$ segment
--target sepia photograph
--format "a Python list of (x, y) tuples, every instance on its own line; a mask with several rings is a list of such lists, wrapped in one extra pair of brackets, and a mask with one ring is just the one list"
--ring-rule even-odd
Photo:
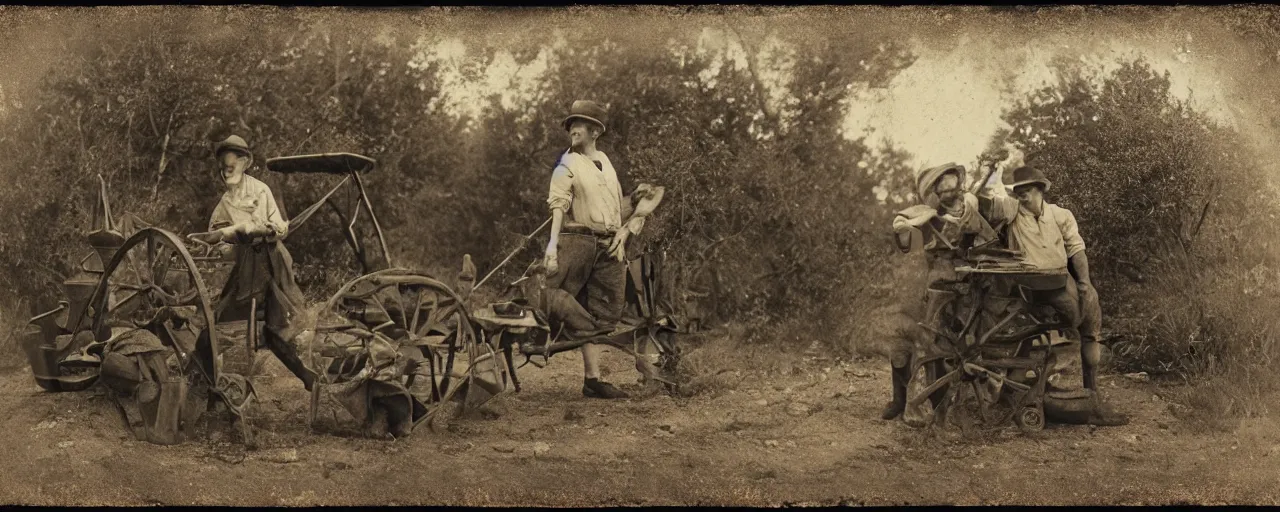
[(1267, 5), (1171, 6), (828, 6), (292, 7), (248, 5), (0, 6), (0, 355), (0, 506), (496, 506), (503, 507), (1071, 505), (1280, 505), (1280, 269), (1280, 8)]

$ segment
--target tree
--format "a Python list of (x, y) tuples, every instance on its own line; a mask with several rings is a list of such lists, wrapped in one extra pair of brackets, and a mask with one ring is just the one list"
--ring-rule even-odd
[[(38, 94), (13, 113), (0, 146), (18, 158), (2, 168), (6, 185), (0, 204), (18, 220), (4, 226), (0, 257), (26, 271), (7, 275), (11, 286), (25, 290), (48, 290), (87, 249), (80, 240), (96, 190), (94, 175), (102, 174), (110, 186), (115, 212), (130, 212), (179, 234), (203, 230), (217, 198), (210, 144), (232, 133), (244, 135), (254, 148), (259, 168), (268, 157), (299, 153), (345, 151), (369, 154), (382, 160), (380, 170), (367, 184), (388, 232), (417, 219), (418, 210), (411, 207), (417, 193), (457, 164), (455, 119), (421, 107), (440, 94), (431, 68), (411, 68), (409, 46), (391, 41), (368, 40), (363, 33), (336, 30), (321, 19), (272, 11), (249, 39), (245, 27), (235, 28), (243, 11), (183, 10), (111, 16), (119, 30), (94, 33), (95, 45), (72, 44), (61, 65), (50, 70)], [(327, 250), (348, 224), (337, 209), (326, 209), (290, 238), (304, 282), (320, 282), (335, 269), (352, 267), (350, 255)], [(256, 176), (273, 186), (286, 212), (298, 212), (337, 181), (315, 176), (284, 177), (259, 171)]]
[(1117, 70), (1093, 82), (1083, 70), (1066, 68), (1058, 85), (1038, 91), (1004, 115), (1011, 128), (998, 134), (992, 144), (993, 149), (1009, 142), (1026, 152), (1026, 163), (1042, 169), (1053, 183), (1049, 199), (1074, 211), (1088, 247), (1091, 271), (1102, 292), (1105, 313), (1124, 311), (1138, 322), (1109, 318), (1108, 325), (1129, 335), (1112, 346), (1123, 369), (1161, 373), (1176, 371), (1195, 379), (1223, 368), (1251, 370), (1261, 354), (1273, 349), (1274, 314), (1264, 302), (1241, 294), (1240, 289), (1258, 288), (1256, 276), (1265, 276), (1268, 262), (1275, 264), (1275, 250), (1267, 247), (1280, 233), (1274, 221), (1277, 210), (1266, 173), (1240, 134), (1213, 121), (1170, 95), (1168, 75), (1157, 74), (1142, 61), (1124, 62)]
[[(707, 296), (719, 319), (791, 320), (810, 323), (827, 318), (844, 319), (826, 309), (834, 292), (857, 288), (870, 274), (849, 263), (883, 260), (881, 229), (888, 219), (872, 191), (882, 178), (856, 165), (869, 158), (870, 148), (840, 135), (846, 97), (852, 82), (881, 81), (910, 62), (903, 49), (875, 39), (850, 41), (812, 40), (766, 33), (783, 51), (767, 66), (750, 51), (745, 67), (733, 59), (734, 31), (719, 27), (649, 24), (642, 30), (574, 30), (559, 34), (560, 44), (542, 43), (551, 63), (539, 92), (530, 104), (509, 112), (493, 102), (483, 123), (484, 139), (474, 151), (482, 157), (481, 171), (470, 175), (472, 186), (494, 192), (491, 196), (460, 194), (469, 229), (489, 229), (495, 224), (521, 225), (521, 233), (533, 230), (547, 215), (545, 200), (547, 176), (566, 143), (559, 122), (572, 100), (590, 98), (610, 107), (610, 125), (600, 144), (630, 183), (649, 182), (665, 186), (670, 192), (637, 243), (665, 253), (681, 287)], [(771, 87), (782, 87), (800, 102), (777, 105), (770, 102)], [(759, 78), (766, 72), (780, 78), (780, 85), (768, 86)], [(698, 51), (700, 37), (719, 42)], [(493, 245), (484, 253), (500, 258)]]
[(1089, 247), (1090, 261), (1103, 271), (1139, 267), (1170, 258), (1184, 258), (1203, 245), (1204, 230), (1213, 216), (1231, 219), (1248, 211), (1258, 197), (1252, 187), (1265, 180), (1256, 163), (1248, 158), (1239, 135), (1218, 124), (1171, 95), (1168, 74), (1159, 75), (1142, 60), (1122, 63), (1117, 70), (1095, 82), (1080, 68), (1063, 68), (1061, 81), (1020, 101), (1003, 116), (1010, 127), (995, 135), (991, 148), (1009, 143), (1026, 153), (1026, 163), (1043, 170), (1053, 183), (1050, 199), (1074, 211)]
[[(903, 174), (902, 159), (841, 136), (846, 102), (853, 83), (882, 84), (911, 60), (895, 34), (865, 32), (820, 38), (759, 22), (726, 25), (717, 18), (664, 23), (624, 14), (599, 24), (502, 24), (503, 38), (489, 41), (471, 34), (461, 75), (477, 81), (496, 63), (546, 61), (548, 71), (520, 98), (487, 97), (479, 115), (452, 112), (441, 62), (420, 59), (421, 30), (386, 16), (306, 16), (280, 10), (254, 12), (210, 9), (156, 12), (143, 10), (106, 18), (120, 29), (72, 40), (38, 92), (24, 98), (0, 132), (0, 149), (21, 158), (1, 164), (0, 203), (19, 221), (0, 227), (0, 260), (23, 270), (5, 276), (13, 287), (55, 291), (59, 273), (87, 250), (79, 239), (92, 205), (96, 173), (109, 180), (115, 210), (131, 212), (180, 234), (204, 229), (217, 195), (209, 146), (232, 132), (246, 137), (259, 157), (348, 150), (377, 158), (381, 166), (366, 181), (397, 263), (451, 276), (462, 254), (471, 254), (482, 272), (493, 267), (548, 215), (545, 199), (548, 175), (566, 144), (560, 122), (572, 101), (588, 97), (609, 105), (612, 120), (602, 144), (629, 183), (650, 182), (668, 187), (667, 199), (634, 244), (665, 253), (678, 289), (706, 295), (720, 320), (790, 321), (824, 329), (816, 320), (845, 318), (838, 309), (877, 275), (867, 270), (884, 261), (887, 212), (873, 191), (886, 177)], [(351, 219), (349, 206), (323, 209), (288, 239), (303, 288), (319, 299), (352, 273), (351, 252), (332, 249)], [(320, 197), (337, 180), (259, 172), (291, 215)], [(377, 257), (367, 229), (356, 236)]]

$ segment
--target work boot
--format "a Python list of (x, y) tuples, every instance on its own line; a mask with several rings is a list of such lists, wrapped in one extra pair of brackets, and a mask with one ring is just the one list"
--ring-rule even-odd
[(1098, 426), (1121, 426), (1126, 425), (1130, 422), (1128, 416), (1115, 410), (1107, 404), (1102, 402), (1100, 395), (1095, 395), (1097, 402), (1096, 406), (1088, 419), (1088, 424)]
[(1087, 340), (1081, 344), (1081, 355), (1083, 379), (1083, 385), (1086, 389), (1097, 390), (1097, 378), (1098, 368), (1101, 362), (1101, 345), (1095, 341)]
[(909, 379), (908, 368), (895, 368), (891, 369), (891, 381), (893, 397), (892, 401), (887, 404), (884, 409), (881, 416), (885, 420), (891, 420), (897, 418), (905, 411), (907, 398), (907, 383)]
[(584, 384), (582, 390), (584, 396), (590, 398), (617, 399), (629, 398), (629, 395), (615, 387), (609, 383), (601, 381), (595, 378), (584, 379)]
[(1096, 369), (1086, 364), (1082, 369), (1083, 377), (1083, 388), (1097, 392)]

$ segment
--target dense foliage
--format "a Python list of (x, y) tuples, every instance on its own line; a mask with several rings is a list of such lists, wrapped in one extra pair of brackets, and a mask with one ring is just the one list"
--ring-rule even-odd
[[(347, 31), (325, 17), (270, 10), (248, 24), (244, 14), (218, 10), (166, 10), (162, 15), (132, 14), (113, 31), (95, 32), (93, 43), (72, 44), (33, 96), (8, 105), (0, 149), (12, 157), (3, 164), (0, 205), (13, 219), (0, 228), (0, 262), (15, 270), (3, 276), (9, 289), (30, 295), (56, 293), (56, 285), (86, 249), (80, 239), (97, 191), (95, 175), (101, 174), (110, 186), (112, 206), (179, 233), (202, 231), (218, 195), (210, 144), (233, 133), (243, 135), (256, 150), (258, 167), (270, 156), (350, 150), (377, 158), (381, 165), (366, 181), (397, 264), (415, 266), (449, 277), (467, 252), (484, 273), (546, 218), (545, 194), (551, 166), (567, 142), (559, 122), (574, 99), (589, 98), (609, 105), (612, 119), (601, 144), (631, 185), (644, 181), (666, 186), (670, 193), (636, 245), (667, 253), (677, 297), (701, 297), (690, 314), (723, 320), (820, 320), (869, 280), (888, 252), (882, 234), (888, 213), (871, 191), (887, 177), (904, 175), (904, 154), (873, 150), (840, 134), (851, 83), (881, 85), (911, 59), (892, 37), (869, 33), (825, 38), (763, 32), (751, 24), (648, 23), (644, 27), (522, 31), (497, 44), (470, 38), (458, 73), (476, 79), (496, 58), (510, 59), (517, 67), (545, 61), (547, 70), (518, 96), (484, 97), (478, 115), (452, 109), (442, 59), (423, 58), (431, 42), (418, 27), (382, 21)], [(352, 273), (351, 254), (340, 241), (349, 210), (325, 209), (288, 240), (304, 289), (318, 298)], [(325, 176), (282, 176), (260, 170), (254, 173), (273, 187), (287, 214), (302, 210), (338, 181)], [(517, 271), (539, 252), (534, 246), (513, 267)]]
[(1156, 73), (1144, 61), (1124, 62), (1115, 71), (1099, 76), (1069, 66), (1062, 69), (1060, 82), (1035, 93), (1004, 114), (1010, 128), (996, 135), (992, 148), (1009, 143), (1026, 152), (1026, 163), (1042, 169), (1053, 183), (1048, 199), (1072, 210), (1079, 222), (1105, 313), (1113, 321), (1106, 327), (1126, 333), (1126, 339), (1116, 345), (1121, 365), (1136, 370), (1197, 376), (1270, 354), (1276, 349), (1274, 316), (1266, 312), (1275, 296), (1277, 209), (1269, 175), (1238, 133), (1214, 121), (1171, 96), (1169, 76)]

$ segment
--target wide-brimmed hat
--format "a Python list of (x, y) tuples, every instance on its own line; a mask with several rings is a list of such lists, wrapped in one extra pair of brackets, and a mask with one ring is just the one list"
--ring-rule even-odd
[(569, 115), (565, 119), (563, 123), (564, 128), (568, 130), (573, 120), (578, 119), (586, 120), (598, 124), (603, 132), (606, 128), (606, 122), (608, 114), (606, 109), (596, 102), (588, 100), (577, 100), (571, 106)]
[(225, 151), (233, 151), (252, 158), (253, 155), (246, 141), (241, 137), (237, 135), (230, 135), (230, 136), (214, 145), (214, 157), (217, 158)]
[(950, 172), (956, 173), (958, 178), (963, 179), (965, 172), (964, 166), (949, 161), (949, 163), (934, 167), (921, 169), (916, 172), (917, 191), (920, 198), (924, 198), (928, 196), (936, 182), (944, 175)]
[(1019, 186), (1038, 183), (1042, 185), (1045, 191), (1049, 190), (1051, 183), (1040, 170), (1029, 166), (1023, 166), (1015, 169), (1012, 174), (1012, 183), (1005, 186), (1011, 191)]

